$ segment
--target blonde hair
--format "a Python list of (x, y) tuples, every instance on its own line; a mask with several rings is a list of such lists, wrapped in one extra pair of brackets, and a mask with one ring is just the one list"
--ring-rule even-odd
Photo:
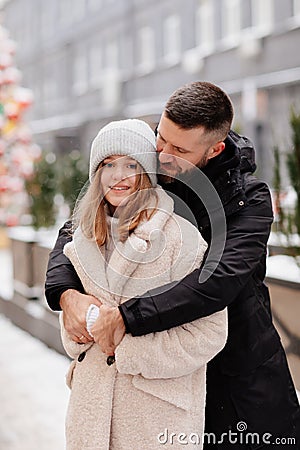
[[(109, 237), (107, 218), (109, 212), (108, 208), (108, 204), (105, 198), (101, 183), (101, 177), (103, 162), (101, 162), (85, 194), (78, 200), (73, 213), (73, 230), (80, 226), (83, 233), (88, 239), (92, 239), (96, 241), (99, 247), (105, 244)], [(139, 172), (136, 178), (135, 191), (129, 198), (126, 204), (120, 210), (118, 226), (119, 241), (124, 242), (128, 237), (141, 222), (149, 220), (155, 213), (157, 209), (158, 198), (156, 193), (152, 186), (149, 176), (142, 170), (138, 163)]]

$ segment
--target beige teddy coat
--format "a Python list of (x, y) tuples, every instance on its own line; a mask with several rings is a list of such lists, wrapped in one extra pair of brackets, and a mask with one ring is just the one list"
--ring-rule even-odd
[[(67, 352), (73, 359), (67, 378), (71, 392), (66, 421), (67, 450), (156, 450), (161, 448), (178, 449), (186, 448), (202, 449), (201, 438), (204, 427), (204, 415), (206, 388), (206, 363), (224, 347), (227, 336), (227, 312), (225, 310), (169, 330), (137, 337), (126, 334), (116, 350), (116, 362), (109, 367), (106, 362), (107, 358), (96, 344), (77, 344), (70, 339), (62, 324), (62, 341)], [(158, 210), (149, 221), (140, 224), (124, 243), (117, 242), (107, 266), (97, 244), (86, 239), (78, 228), (74, 234), (73, 240), (63, 250), (74, 266), (81, 280), (86, 292), (100, 298), (105, 304), (115, 306), (129, 298), (143, 293), (148, 290), (182, 278), (201, 264), (207, 245), (196, 228), (187, 221), (173, 213), (173, 200), (158, 186), (157, 191), (159, 199)], [(180, 440), (188, 444), (179, 444)]]

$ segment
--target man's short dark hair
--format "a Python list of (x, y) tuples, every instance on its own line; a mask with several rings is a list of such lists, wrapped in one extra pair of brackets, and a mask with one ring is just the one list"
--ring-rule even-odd
[(215, 134), (219, 139), (225, 139), (230, 129), (233, 118), (233, 107), (230, 99), (226, 93), (220, 88), (212, 83), (201, 81), (197, 81), (183, 86), (176, 90), (171, 96), (167, 102), (164, 110), (166, 117), (175, 123), (180, 127), (184, 129), (189, 129), (203, 126), (207, 132)]

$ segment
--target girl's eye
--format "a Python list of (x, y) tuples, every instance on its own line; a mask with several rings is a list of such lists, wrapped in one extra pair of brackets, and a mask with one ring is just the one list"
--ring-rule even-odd
[(128, 164), (128, 168), (134, 170), (137, 168), (137, 164), (133, 163), (132, 164)]
[(105, 162), (105, 167), (112, 168), (113, 167), (113, 163), (109, 162), (107, 162), (106, 164)]

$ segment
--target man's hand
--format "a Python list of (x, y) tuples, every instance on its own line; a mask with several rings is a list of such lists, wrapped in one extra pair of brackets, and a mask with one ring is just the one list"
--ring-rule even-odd
[(100, 347), (103, 352), (108, 356), (114, 355), (115, 349), (119, 344), (123, 338), (125, 333), (125, 326), (122, 317), (118, 308), (116, 307), (110, 307), (103, 305), (101, 305), (99, 316), (95, 323), (91, 329), (91, 333), (93, 334), (94, 340)]
[(63, 312), (63, 320), (66, 331), (68, 332), (72, 340), (79, 343), (86, 343), (93, 340), (89, 334), (86, 329), (86, 313), (89, 306), (92, 303), (98, 306), (101, 306), (101, 302), (95, 297), (90, 295), (82, 294), (75, 290), (70, 289), (62, 293), (60, 300), (60, 305)]

